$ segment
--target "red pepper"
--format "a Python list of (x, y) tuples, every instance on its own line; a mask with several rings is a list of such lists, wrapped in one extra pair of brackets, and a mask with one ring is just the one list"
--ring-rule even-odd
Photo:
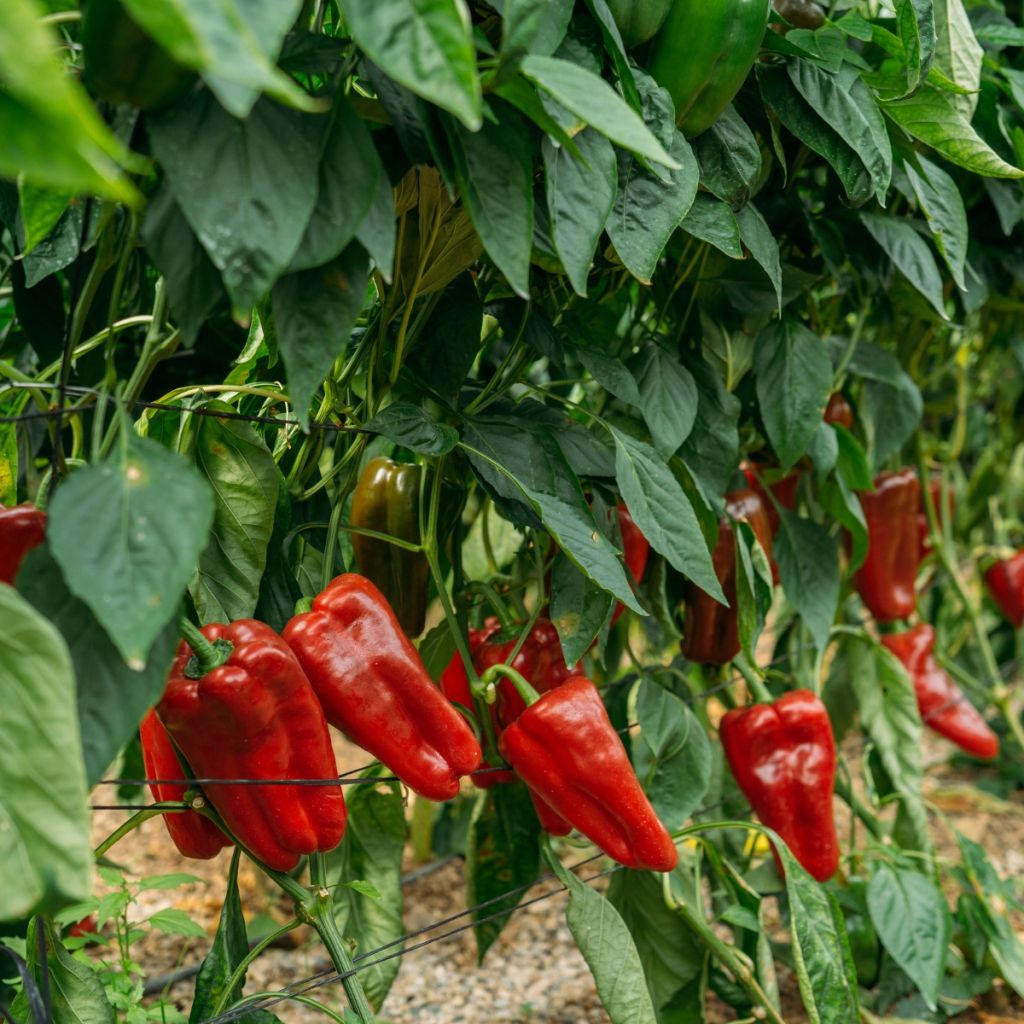
[[(194, 859), (210, 859), (225, 847), (232, 845), (230, 839), (210, 820), (194, 811), (164, 814), (163, 821), (174, 844), (183, 856)], [(155, 711), (151, 709), (140, 724), (141, 749), (146, 776), (151, 779), (183, 779), (185, 775), (172, 741)], [(155, 801), (181, 801), (188, 789), (186, 785), (162, 783), (149, 783)]]
[[(775, 502), (789, 511), (795, 510), (797, 492), (801, 475), (800, 471), (794, 471), (769, 484), (765, 485), (756, 467), (749, 463), (744, 463), (741, 468), (750, 486), (762, 499), (768, 520), (772, 541), (776, 537), (781, 523), (781, 518)], [(779, 583), (779, 573), (776, 561), (769, 557), (774, 585)], [(775, 498), (774, 503), (768, 493)]]
[(864, 563), (853, 578), (856, 589), (876, 620), (880, 622), (890, 622), (910, 616), (916, 607), (915, 583), (919, 561), (920, 544), (918, 518), (920, 506), (920, 485), (915, 471), (909, 467), (893, 472), (883, 473), (876, 477), (874, 491), (859, 493), (868, 533), (868, 547)]
[[(736, 558), (734, 531), (729, 518), (720, 522), (718, 540), (711, 557), (715, 571), (729, 604), (728, 608), (691, 584), (685, 600), (684, 635), (681, 647), (683, 655), (690, 661), (720, 665), (732, 660), (740, 650), (737, 613)], [(741, 489), (725, 495), (726, 510), (733, 519), (746, 520), (770, 559), (772, 540), (767, 511), (762, 497), (753, 489)]]
[(459, 778), (480, 767), (483, 752), (471, 728), (431, 679), (418, 654), (402, 630), (395, 615), (381, 592), (367, 579), (354, 573), (337, 576), (313, 602), (312, 611), (293, 617), (283, 634), (298, 658), (322, 704), (329, 722), (382, 762), (416, 792), (432, 800), (449, 800), (459, 792)]
[(848, 431), (852, 429), (853, 423), (853, 410), (847, 399), (839, 391), (831, 394), (823, 415), (824, 422), (843, 426)]
[(950, 677), (937, 663), (934, 657), (935, 631), (930, 624), (920, 624), (907, 631), (884, 635), (880, 640), (904, 665), (913, 682), (922, 721), (931, 729), (950, 740), (966, 752), (978, 758), (990, 760), (999, 754), (999, 739), (979, 712)]
[(777, 832), (803, 867), (820, 882), (826, 880), (838, 869), (839, 846), (833, 813), (833, 793), (836, 764), (835, 746), (829, 717), (821, 700), (809, 690), (793, 690), (772, 703), (728, 711), (720, 723), (720, 735), (729, 766), (738, 784), (762, 823)]
[(23, 558), (29, 551), (43, 543), (47, 518), (46, 512), (30, 504), (23, 504), (11, 507), (0, 507), (0, 582), (13, 584)]
[[(648, 562), (650, 547), (648, 540), (636, 525), (632, 517), (624, 503), (618, 503), (617, 508), (618, 519), (622, 541), (625, 566), (632, 580), (637, 585), (641, 582)], [(610, 623), (614, 625), (625, 610), (625, 606), (618, 601)]]
[[(226, 662), (198, 677), (190, 664), (192, 649), (183, 641), (171, 669), (168, 687), (156, 711), (198, 778), (295, 779), (337, 779), (337, 767), (324, 714), (293, 652), (269, 626), (247, 618), (228, 625), (210, 624), (201, 629), (208, 641), (225, 641), (232, 646)], [(233, 836), (257, 858), (275, 870), (293, 869), (303, 854), (333, 849), (342, 839), (347, 817), (340, 785), (297, 785), (211, 784), (203, 790)]]
[(1024, 624), (1024, 549), (1009, 558), (995, 563), (984, 573), (984, 580), (993, 598), (1005, 617), (1017, 628)]
[(583, 676), (576, 676), (540, 697), (503, 731), (498, 744), (503, 755), (538, 797), (609, 856), (627, 866), (656, 871), (671, 871), (678, 861), (674, 842), (652, 808), (637, 779), (623, 745), (608, 716), (596, 686)]
[[(942, 509), (941, 498), (942, 483), (940, 478), (932, 478), (929, 482), (929, 490), (932, 502), (939, 520), (940, 529), (944, 522), (952, 521), (955, 511), (955, 497), (952, 488), (948, 488), (945, 516)], [(925, 497), (922, 492), (922, 505), (918, 515), (919, 545), (919, 563), (932, 552), (931, 533), (926, 510), (924, 505)]]

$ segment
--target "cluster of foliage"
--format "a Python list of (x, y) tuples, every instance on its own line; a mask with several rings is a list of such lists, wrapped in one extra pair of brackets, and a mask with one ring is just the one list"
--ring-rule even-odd
[[(98, 1021), (129, 1010), (133, 990), (92, 974), (61, 945), (52, 914), (79, 915), (95, 881), (88, 794), (118, 758), (138, 778), (136, 727), (163, 690), (183, 604), (200, 623), (255, 616), (277, 628), (352, 561), (351, 498), (362, 466), (381, 454), (420, 464), (435, 494), (446, 480), (467, 483), (465, 510), (447, 542), (421, 517), (437, 618), (418, 646), (435, 679), (495, 602), (514, 620), (550, 614), (569, 664), (581, 658), (626, 738), (637, 774), (668, 829), (689, 839), (671, 876), (619, 870), (605, 897), (565, 871), (570, 921), (613, 1022), (702, 1020), (709, 990), (743, 1013), (780, 1021), (776, 964), (792, 966), (812, 1020), (854, 1023), (864, 1011), (940, 1022), (1001, 979), (1024, 998), (1024, 951), (1006, 916), (1021, 900), (977, 843), (957, 834), (958, 858), (938, 857), (920, 767), (922, 724), (909, 676), (879, 641), (850, 582), (868, 543), (860, 498), (878, 471), (909, 463), (956, 494), (955, 518), (930, 516), (933, 552), (920, 576), (918, 614), (936, 627), (942, 663), (992, 718), (1004, 750), (984, 783), (1004, 796), (1021, 784), (1022, 727), (1009, 688), (1019, 641), (983, 597), (978, 569), (1024, 535), (1024, 342), (1017, 327), (1024, 300), (1024, 30), (998, 0), (835, 0), (818, 28), (793, 28), (777, 15), (741, 92), (707, 131), (687, 139), (668, 93), (645, 71), (646, 47), (626, 49), (605, 0), (195, 0), (123, 2), (149, 39), (139, 73), (136, 35), (105, 69), (91, 51), (77, 0), (5, 0), (0, 42), (0, 502), (47, 505), (47, 541), (0, 592), (0, 932), (14, 1020), (28, 1020), (47, 972)], [(798, 686), (824, 695), (837, 738), (857, 739), (837, 785), (854, 822), (838, 876), (817, 885), (779, 844), (785, 879), (750, 841), (749, 813), (715, 743), (714, 701), (741, 700), (742, 682), (679, 657), (680, 609), (691, 587), (719, 593), (711, 551), (742, 460), (753, 460), (769, 478), (800, 471), (796, 511), (780, 510), (777, 588), (749, 529), (737, 529), (740, 670), (775, 695)], [(413, 818), (420, 849), (464, 853), (482, 958), (516, 903), (542, 870), (538, 823), (522, 786), (498, 786)], [(328, 861), (337, 927), (363, 951), (401, 944), (404, 813), (397, 785), (351, 786), (348, 834)], [(192, 1020), (213, 1016), (241, 997), (247, 945), (232, 874), (218, 938), (197, 987)], [(608, 509), (623, 501), (654, 551), (638, 593), (629, 586)], [(372, 1004), (380, 1007), (401, 961), (382, 958), (358, 975)], [(821, 420), (829, 394), (841, 390), (855, 409), (852, 430)], [(612, 625), (616, 601), (633, 610)]]

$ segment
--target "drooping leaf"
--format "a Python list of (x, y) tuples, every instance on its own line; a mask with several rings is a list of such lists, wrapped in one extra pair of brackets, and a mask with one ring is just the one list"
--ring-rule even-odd
[(839, 576), (838, 553), (836, 542), (824, 527), (809, 519), (802, 518), (784, 508), (779, 508), (780, 526), (775, 539), (774, 556), (778, 565), (781, 584), (788, 600), (802, 616), (818, 648), (824, 649), (834, 619), (839, 597)]

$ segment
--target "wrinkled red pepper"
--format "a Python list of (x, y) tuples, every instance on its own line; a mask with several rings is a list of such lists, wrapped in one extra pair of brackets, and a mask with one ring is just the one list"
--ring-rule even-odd
[[(200, 631), (211, 642), (220, 641), (231, 646), (226, 661), (202, 675), (189, 644), (181, 642), (165, 692), (156, 712), (198, 778), (293, 779), (337, 779), (338, 771), (322, 709), (293, 652), (269, 626), (247, 618), (228, 625), (209, 624)], [(209, 784), (203, 791), (234, 837), (258, 859), (274, 869), (288, 872), (298, 864), (301, 855), (333, 849), (342, 840), (347, 813), (340, 785), (307, 785)]]
[[(624, 563), (634, 585), (640, 585), (649, 559), (650, 547), (647, 539), (637, 526), (624, 503), (618, 503), (617, 512), (623, 548)], [(621, 602), (617, 602), (610, 622), (613, 626), (626, 609)]]
[[(736, 556), (734, 531), (729, 518), (720, 523), (718, 540), (711, 557), (716, 574), (730, 607), (722, 605), (709, 595), (692, 585), (688, 586), (684, 614), (684, 634), (681, 646), (682, 653), (689, 661), (720, 665), (732, 660), (740, 650), (737, 611)], [(747, 521), (767, 555), (771, 557), (772, 539), (767, 512), (761, 495), (751, 489), (741, 489), (725, 495), (726, 509), (731, 519)]]
[(328, 721), (387, 766), (413, 790), (431, 800), (451, 800), (459, 791), (459, 778), (481, 767), (482, 751), (473, 730), (433, 682), (382, 593), (367, 578), (351, 573), (337, 576), (313, 602), (311, 611), (294, 617), (285, 628), (283, 636), (297, 656), (323, 706)]
[(772, 703), (730, 710), (720, 722), (720, 736), (732, 774), (762, 823), (777, 832), (803, 867), (820, 882), (830, 878), (839, 866), (839, 845), (833, 813), (833, 793), (836, 764), (834, 739), (828, 714), (821, 700), (809, 690), (794, 690)]
[(1024, 622), (1024, 549), (1009, 558), (995, 563), (984, 574), (984, 580), (994, 600), (1006, 618), (1018, 629)]
[(43, 543), (47, 518), (46, 512), (28, 503), (10, 507), (0, 507), (0, 581), (13, 585), (22, 560), (29, 551)]
[[(193, 859), (210, 859), (225, 847), (232, 845), (230, 839), (209, 819), (194, 811), (163, 814), (163, 822), (175, 846), (183, 856)], [(148, 779), (182, 779), (186, 777), (171, 739), (155, 711), (151, 709), (140, 724), (141, 749), (146, 775)], [(186, 785), (151, 782), (149, 787), (156, 802), (181, 801), (188, 789)]]
[(991, 760), (999, 754), (999, 739), (978, 711), (934, 658), (935, 632), (930, 624), (920, 624), (907, 631), (883, 635), (880, 640), (904, 665), (913, 683), (922, 720), (928, 727), (950, 740), (966, 752), (980, 759)]
[(637, 779), (623, 745), (610, 720), (595, 685), (583, 676), (575, 676), (533, 702), (502, 733), (498, 744), (502, 754), (538, 797), (612, 858), (627, 866), (656, 871), (672, 871), (678, 860), (674, 842), (652, 808)]
[(848, 400), (839, 391), (831, 394), (823, 415), (824, 422), (843, 426), (848, 431), (852, 429), (853, 423), (853, 410)]
[(920, 485), (915, 471), (908, 467), (897, 471), (882, 473), (875, 478), (873, 491), (859, 493), (868, 533), (868, 547), (864, 562), (854, 577), (854, 584), (863, 601), (877, 621), (885, 623), (905, 618), (913, 613), (916, 606), (915, 584), (919, 560), (920, 545), (918, 515), (920, 508)]

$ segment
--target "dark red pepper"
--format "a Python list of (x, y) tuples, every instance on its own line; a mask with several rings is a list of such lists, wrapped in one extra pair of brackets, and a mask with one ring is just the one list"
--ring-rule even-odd
[(762, 823), (777, 832), (803, 867), (820, 882), (834, 875), (839, 863), (839, 845), (833, 813), (833, 793), (836, 764), (835, 744), (828, 714), (821, 700), (809, 690), (793, 690), (772, 703), (730, 710), (720, 722), (720, 736), (732, 774)]
[[(712, 555), (713, 566), (730, 607), (725, 606), (691, 584), (687, 591), (684, 614), (684, 634), (681, 646), (682, 653), (689, 661), (720, 665), (732, 660), (741, 649), (738, 631), (735, 534), (730, 518), (720, 522), (718, 540)], [(731, 519), (747, 521), (770, 560), (772, 547), (772, 539), (767, 511), (762, 496), (752, 489), (740, 489), (725, 496), (726, 509)]]
[(920, 508), (920, 485), (915, 471), (908, 467), (897, 471), (884, 473), (875, 478), (873, 491), (859, 492), (868, 534), (868, 547), (864, 563), (854, 576), (854, 584), (862, 599), (877, 621), (890, 622), (905, 618), (913, 613), (916, 606), (915, 584), (919, 560), (920, 543), (918, 515)]
[(843, 426), (848, 431), (852, 429), (853, 423), (853, 410), (848, 400), (839, 391), (831, 394), (823, 415), (824, 422)]
[(22, 504), (11, 507), (0, 507), (0, 581), (13, 585), (22, 560), (28, 552), (43, 543), (47, 519), (46, 512), (30, 504)]
[(671, 871), (677, 863), (677, 851), (671, 836), (657, 817), (637, 779), (626, 752), (593, 682), (577, 675), (532, 702), (503, 732), (498, 743), (502, 754), (539, 799), (611, 857), (627, 866), (656, 871)]
[[(174, 844), (183, 856), (194, 859), (211, 859), (222, 849), (232, 844), (220, 829), (209, 819), (194, 811), (163, 814), (163, 822)], [(155, 711), (151, 709), (140, 724), (141, 749), (146, 775), (148, 779), (182, 779), (186, 777), (171, 739)], [(156, 802), (181, 801), (188, 789), (186, 785), (152, 782), (149, 787)]]
[(978, 758), (990, 760), (999, 754), (999, 739), (978, 711), (934, 658), (935, 632), (930, 624), (920, 624), (907, 631), (883, 635), (880, 640), (904, 665), (913, 682), (922, 721), (931, 729), (950, 740), (966, 752)]
[[(635, 587), (641, 582), (649, 559), (650, 546), (647, 539), (637, 526), (624, 503), (619, 503), (617, 507), (618, 519), (622, 541), (625, 566)], [(617, 602), (610, 624), (614, 625), (626, 609), (622, 602)]]
[(994, 600), (1006, 618), (1018, 629), (1024, 622), (1024, 549), (1009, 558), (995, 563), (984, 574), (984, 580)]

